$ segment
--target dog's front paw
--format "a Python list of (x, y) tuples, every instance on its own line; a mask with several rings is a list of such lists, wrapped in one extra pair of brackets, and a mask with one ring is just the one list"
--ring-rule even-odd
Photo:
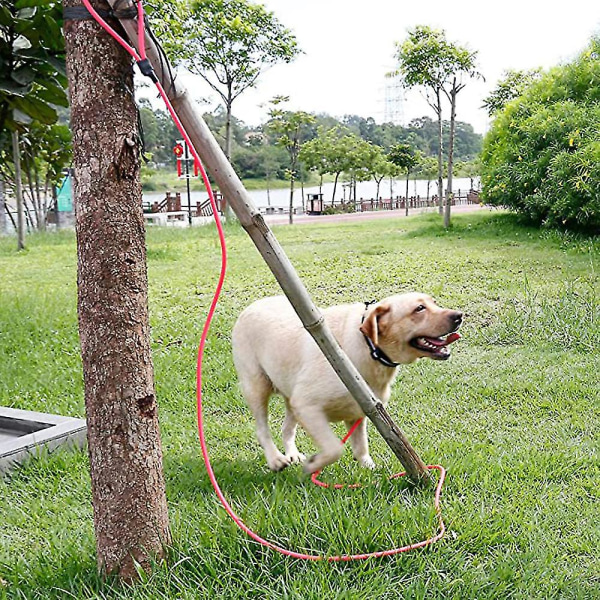
[(290, 464), (299, 464), (304, 463), (306, 459), (305, 455), (296, 450), (295, 452), (290, 452), (285, 455), (290, 461)]
[(368, 454), (367, 456), (357, 459), (360, 465), (365, 468), (370, 469), (372, 470), (376, 468), (376, 465), (372, 458)]
[(277, 472), (282, 470), (292, 464), (292, 460), (287, 456), (280, 453), (272, 457), (267, 460), (268, 466), (271, 471)]

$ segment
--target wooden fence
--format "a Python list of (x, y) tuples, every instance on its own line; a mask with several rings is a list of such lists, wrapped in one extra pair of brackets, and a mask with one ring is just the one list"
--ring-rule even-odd
[[(183, 219), (188, 210), (188, 205), (182, 205), (181, 192), (176, 192), (173, 196), (171, 192), (166, 192), (165, 198), (161, 201), (156, 201), (152, 203), (148, 202), (143, 203), (143, 210), (147, 215), (154, 214), (173, 213), (176, 218)], [(205, 200), (196, 202), (196, 205), (191, 207), (191, 213), (193, 217), (210, 217), (213, 213), (209, 198)], [(223, 198), (221, 194), (215, 192), (215, 198), (217, 205), (218, 213), (223, 214), (225, 206)]]
[[(351, 202), (350, 205), (354, 205), (354, 211), (359, 212), (386, 210), (394, 210), (405, 209), (407, 201), (406, 197), (398, 196), (396, 198), (388, 199), (368, 199), (366, 200), (362, 198), (355, 202)], [(479, 192), (475, 190), (464, 191), (458, 190), (453, 195), (451, 205), (480, 204)], [(417, 195), (408, 198), (408, 209), (415, 209), (438, 206), (438, 195), (426, 198)], [(336, 203), (335, 207), (341, 207), (343, 203)], [(446, 204), (445, 197), (442, 205)], [(344, 206), (348, 206), (347, 202)], [(325, 206), (331, 206), (330, 204)]]
[[(322, 201), (322, 213), (312, 213), (321, 214), (332, 208), (337, 212), (363, 212), (406, 209), (407, 199), (401, 195), (394, 198), (365, 199), (361, 198), (357, 200), (329, 202)], [(174, 218), (183, 219), (187, 210), (187, 205), (182, 208), (181, 195), (178, 191), (174, 196), (168, 191), (165, 197), (161, 202), (143, 203), (144, 212), (148, 214), (169, 213), (173, 214)], [(479, 191), (475, 190), (459, 190), (452, 196), (452, 205), (479, 204), (480, 200)], [(438, 199), (437, 195), (426, 198), (417, 195), (408, 198), (408, 209), (418, 209), (438, 206)], [(212, 208), (208, 199), (201, 202), (196, 202), (196, 207), (192, 206), (192, 217), (207, 217), (212, 216)], [(260, 211), (266, 214), (287, 214), (289, 210), (287, 207), (263, 207)], [(219, 213), (223, 214), (225, 205), (222, 195), (216, 192), (215, 196)], [(446, 205), (446, 198), (442, 203)]]

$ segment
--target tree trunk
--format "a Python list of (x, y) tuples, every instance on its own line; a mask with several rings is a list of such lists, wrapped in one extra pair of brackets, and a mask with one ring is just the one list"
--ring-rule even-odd
[(14, 130), (12, 134), (13, 156), (15, 175), (15, 193), (17, 209), (17, 244), (18, 250), (23, 250), (25, 247), (25, 220), (22, 185), (21, 163), (18, 131)]
[(268, 174), (267, 176), (266, 183), (267, 199), (267, 203), (269, 207), (271, 206), (270, 195), (270, 180)]
[[(136, 107), (130, 91), (133, 87), (132, 64), (128, 55), (92, 20), (65, 21), (66, 57), (71, 107), (71, 125), (73, 137), (74, 194), (78, 253), (78, 317), (83, 367), (93, 505), (99, 570), (103, 573), (116, 573), (126, 580), (137, 578), (136, 564), (149, 571), (151, 558), (162, 558), (170, 539), (156, 399), (154, 389), (147, 301), (147, 279), (144, 225), (141, 202), (140, 167)], [(79, 5), (79, 0), (64, 0), (65, 7)], [(94, 4), (105, 10), (109, 8), (102, 0)]]
[(293, 204), (294, 194), (294, 174), (293, 176), (294, 169), (292, 169), (292, 174), (290, 180), (290, 185), (289, 208), (289, 225), (293, 224), (293, 210), (294, 202)]
[(228, 160), (231, 161), (231, 149), (232, 145), (231, 134), (232, 133), (231, 128), (232, 113), (231, 108), (231, 104), (228, 102), (226, 105), (226, 112), (225, 135), (225, 154)]
[[(231, 161), (232, 141), (232, 126), (231, 128), (232, 113), (231, 84), (228, 87), (228, 99), (226, 103), (226, 112), (225, 135), (225, 154), (228, 160)], [(225, 218), (227, 223), (231, 223), (236, 219), (235, 214), (227, 200), (225, 206)]]
[(0, 176), (0, 235), (7, 234), (8, 232), (8, 228), (7, 215), (5, 203), (5, 191), (4, 180)]
[(408, 198), (409, 192), (409, 172), (407, 168), (406, 181), (406, 194), (405, 199), (406, 197), (405, 206), (405, 215), (408, 216), (409, 212), (409, 196)]
[(438, 123), (438, 143), (439, 147), (438, 154), (438, 206), (439, 214), (442, 215), (443, 211), (443, 125), (442, 116), (441, 93), (439, 87), (436, 92)]
[(333, 208), (335, 201), (335, 197), (338, 180), (340, 174), (339, 172), (335, 175), (333, 191), (332, 196), (332, 201), (331, 205)]
[(448, 228), (450, 224), (451, 212), (451, 207), (453, 195), (453, 156), (455, 131), (456, 109), (456, 97), (457, 93), (456, 88), (456, 79), (455, 77), (453, 87), (450, 94), (451, 98), (451, 108), (450, 131), (449, 147), (448, 152), (448, 179), (446, 204), (444, 216), (444, 227)]

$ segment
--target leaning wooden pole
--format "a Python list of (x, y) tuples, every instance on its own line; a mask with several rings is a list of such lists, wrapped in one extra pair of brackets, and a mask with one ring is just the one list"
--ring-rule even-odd
[[(353, 397), (403, 465), (412, 480), (419, 483), (430, 482), (428, 470), (400, 428), (395, 424), (382, 403), (374, 394), (338, 344), (281, 246), (257, 209), (231, 165), (182, 84), (176, 80), (172, 80), (167, 59), (146, 34), (146, 48), (147, 56), (200, 157), (217, 183), (220, 189), (272, 272), (304, 325)], [(132, 44), (137, 48), (137, 19), (122, 19), (121, 23)], [(134, 6), (133, 1), (108, 0), (111, 6), (122, 11)]]

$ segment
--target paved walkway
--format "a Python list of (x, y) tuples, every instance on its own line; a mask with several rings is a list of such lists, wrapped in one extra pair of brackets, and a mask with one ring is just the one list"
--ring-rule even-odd
[[(337, 223), (346, 223), (354, 221), (383, 219), (405, 217), (405, 209), (391, 210), (369, 211), (362, 212), (328, 215), (294, 215), (293, 220), (294, 224)], [(478, 204), (466, 204), (452, 207), (452, 214), (480, 211), (487, 208)], [(280, 225), (289, 224), (289, 220), (288, 215), (264, 215), (265, 221), (270, 225)], [(409, 209), (409, 216), (413, 216), (438, 211), (437, 207), (421, 208)]]

